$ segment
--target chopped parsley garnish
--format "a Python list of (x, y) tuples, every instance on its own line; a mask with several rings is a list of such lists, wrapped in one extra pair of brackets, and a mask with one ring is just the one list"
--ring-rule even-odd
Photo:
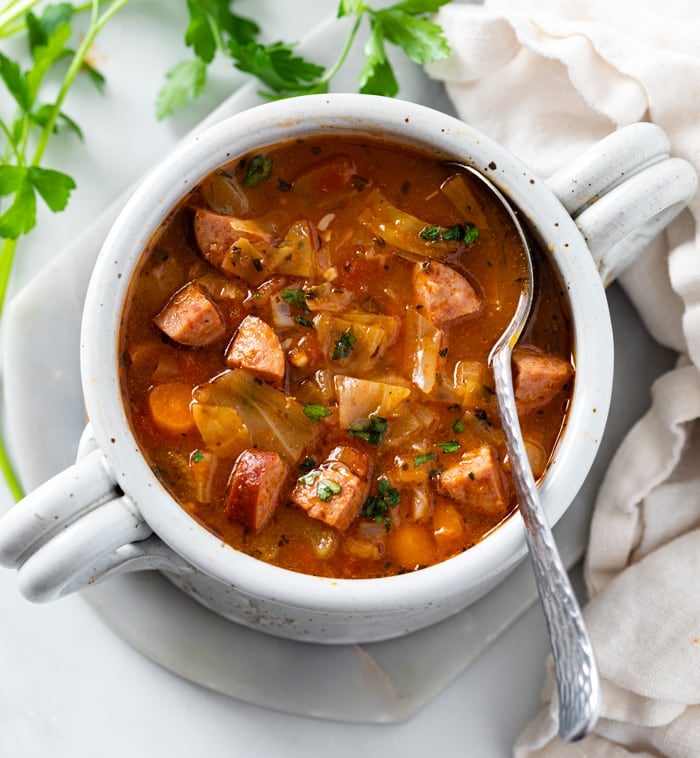
[(308, 473), (314, 469), (318, 462), (311, 456), (307, 456), (299, 465), (299, 470), (304, 474)]
[(417, 456), (414, 460), (414, 467), (418, 467), (423, 464), (436, 458), (436, 454), (431, 452), (427, 453)]
[(385, 418), (377, 416), (373, 418), (366, 424), (353, 423), (347, 431), (349, 435), (362, 439), (378, 447), (382, 443), (388, 427), (388, 423)]
[(470, 223), (466, 223), (464, 226), (464, 235), (463, 240), (465, 244), (470, 245), (475, 242), (479, 235), (479, 230), (474, 224)]
[(446, 470), (443, 466), (442, 468), (432, 469), (430, 470), (429, 474), (429, 478), (434, 478), (438, 476), (444, 471)]
[(474, 479), (475, 481), (475, 475), (473, 471), (470, 471), (468, 474), (469, 479), (473, 481)]
[(312, 470), (307, 473), (299, 477), (298, 481), (308, 486), (312, 485), (321, 474), (321, 472), (317, 470)]
[(324, 502), (328, 502), (332, 497), (341, 493), (342, 491), (342, 486), (331, 480), (325, 479), (320, 481), (317, 488), (317, 497)]
[(460, 447), (460, 443), (456, 440), (449, 440), (451, 441), (436, 443), (436, 446), (440, 448), (444, 453), (452, 453), (457, 451)]
[(242, 181), (243, 185), (253, 188), (257, 187), (261, 183), (270, 177), (272, 169), (272, 159), (268, 157), (258, 154), (253, 157), (248, 165), (247, 173), (245, 177)]
[(340, 360), (349, 356), (355, 346), (356, 338), (352, 331), (352, 327), (348, 327), (345, 331), (341, 333), (338, 339), (336, 340), (331, 358), (334, 360)]
[(306, 302), (306, 294), (300, 289), (284, 289), (281, 293), (282, 299), (289, 305), (307, 311)]
[(383, 476), (378, 479), (377, 486), (378, 494), (368, 497), (363, 505), (361, 513), (364, 516), (371, 519), (380, 524), (384, 523), (388, 531), (390, 527), (391, 520), (389, 512), (391, 508), (397, 506), (401, 500), (399, 491), (390, 484), (389, 479)]
[(296, 316), (296, 322), (300, 325), (309, 328), (313, 328), (314, 326), (313, 322), (309, 319), (304, 316)]
[(436, 241), (440, 238), (441, 228), (440, 226), (431, 225), (425, 227), (419, 232), (419, 236), (424, 239), (428, 241)]
[(194, 464), (201, 462), (204, 458), (204, 456), (201, 450), (197, 449), (192, 453), (192, 457), (191, 459)]
[(320, 419), (331, 415), (331, 410), (323, 405), (315, 404), (305, 404), (303, 407), (304, 414), (310, 419), (315, 422), (319, 422)]
[(443, 227), (435, 225), (430, 225), (425, 227), (419, 232), (419, 236), (427, 241), (433, 242), (441, 240), (446, 241), (463, 242), (467, 245), (473, 244), (479, 236), (479, 230), (473, 223), (469, 222), (448, 227)]
[(457, 419), (453, 424), (452, 428), (455, 434), (463, 433), (464, 429), (464, 423), (461, 419)]

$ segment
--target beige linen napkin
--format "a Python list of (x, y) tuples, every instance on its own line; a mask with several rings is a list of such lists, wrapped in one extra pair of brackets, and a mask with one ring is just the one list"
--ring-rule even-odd
[[(550, 673), (544, 692), (545, 708), (521, 735), (515, 748), (515, 756), (620, 756), (637, 755), (700, 756), (700, 424), (700, 241), (698, 231), (700, 196), (695, 197), (690, 206), (620, 279), (654, 338), (679, 352), (678, 367), (658, 380), (653, 389), (650, 410), (632, 429), (612, 461), (597, 500), (585, 565), (589, 601), (584, 610), (603, 677), (603, 709), (595, 734), (570, 746), (557, 740), (556, 693)], [(454, 51), (448, 60), (428, 66), (428, 74), (444, 81), (460, 117), (505, 145), (545, 178), (586, 147), (624, 124), (647, 119), (666, 129), (674, 154), (691, 161), (700, 173), (700, 2), (693, 0), (487, 0), (484, 6), (449, 4), (437, 16)]]

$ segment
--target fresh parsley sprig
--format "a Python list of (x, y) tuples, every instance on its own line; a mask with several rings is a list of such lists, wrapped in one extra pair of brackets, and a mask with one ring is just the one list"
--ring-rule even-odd
[(370, 34), (364, 48), (364, 62), (358, 78), (358, 88), (361, 93), (395, 96), (400, 88), (386, 50), (386, 42), (402, 49), (409, 59), (420, 65), (448, 57), (449, 46), (439, 26), (427, 18), (450, 0), (405, 0), (377, 10), (361, 0), (340, 0), (337, 13), (338, 18), (354, 17), (354, 22), (335, 62), (327, 69), (296, 54), (294, 44), (277, 41), (267, 45), (259, 40), (261, 30), (255, 22), (231, 12), (229, 3), (218, 0), (187, 0), (190, 19), (184, 40), (194, 53), (193, 59), (176, 64), (168, 73), (158, 98), (156, 112), (160, 120), (205, 92), (208, 67), (218, 54), (228, 57), (236, 68), (257, 78), (266, 89), (262, 94), (270, 98), (327, 92), (331, 81), (346, 61), (364, 19), (369, 21)]
[[(32, 12), (39, 0), (26, 0), (8, 4), (0, 14), (0, 38), (22, 31), (26, 33), (29, 50), (29, 65), (25, 67), (4, 53), (0, 53), (0, 77), (15, 109), (10, 116), (0, 117), (0, 291), (0, 315), (3, 309), (18, 239), (32, 230), (36, 223), (37, 201), (39, 197), (54, 213), (64, 209), (75, 186), (74, 180), (68, 174), (43, 165), (43, 158), (50, 139), (62, 127), (66, 127), (82, 139), (82, 133), (74, 120), (63, 111), (63, 103), (78, 73), (85, 72), (98, 87), (102, 86), (104, 79), (87, 61), (88, 52), (98, 34), (109, 20), (131, 0), (113, 0), (107, 3), (94, 0), (86, 6), (73, 6), (67, 2), (44, 5), (40, 16)], [(13, 496), (18, 499), (22, 496), (22, 489), (14, 473), (5, 448), (4, 440), (0, 439), (0, 469)], [(86, 9), (90, 11), (89, 24), (76, 50), (68, 45), (73, 35), (72, 22), (75, 14)], [(59, 70), (63, 71), (57, 94), (46, 101), (46, 79)]]

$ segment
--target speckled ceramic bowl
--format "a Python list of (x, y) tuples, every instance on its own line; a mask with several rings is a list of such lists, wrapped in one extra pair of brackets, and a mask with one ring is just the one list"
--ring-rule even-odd
[(82, 333), (82, 380), (90, 423), (82, 442), (78, 463), (36, 490), (0, 521), (0, 562), (18, 568), (20, 588), (31, 600), (50, 600), (127, 570), (161, 569), (179, 588), (227, 619), (278, 635), (301, 640), (336, 643), (370, 641), (398, 636), (439, 621), (470, 604), (503, 579), (526, 552), (523, 524), (517, 512), (483, 541), (457, 557), (413, 573), (380, 579), (340, 580), (303, 575), (261, 562), (224, 544), (187, 514), (161, 485), (142, 456), (127, 419), (120, 394), (118, 338), (123, 305), (133, 270), (146, 244), (171, 208), (199, 181), (216, 168), (253, 149), (292, 138), (332, 132), (382, 136), (469, 164), (488, 175), (518, 208), (550, 257), (568, 294), (572, 316), (577, 377), (567, 423), (553, 463), (540, 486), (542, 505), (553, 526), (575, 497), (594, 460), (604, 428), (612, 388), (613, 342), (604, 286), (640, 249), (644, 240), (676, 214), (695, 190), (695, 175), (686, 163), (668, 157), (668, 143), (662, 131), (648, 124), (637, 124), (599, 144), (572, 166), (544, 182), (514, 156), (466, 124), (437, 111), (397, 100), (347, 94), (303, 97), (264, 105), (241, 113), (188, 140), (147, 177), (118, 218), (98, 258), (86, 300)]

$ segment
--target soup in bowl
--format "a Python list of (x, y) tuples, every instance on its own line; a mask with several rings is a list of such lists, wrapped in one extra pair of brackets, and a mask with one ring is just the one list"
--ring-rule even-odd
[[(232, 621), (292, 639), (336, 643), (382, 640), (423, 628), (461, 610), (506, 577), (527, 551), (494, 398), (488, 353), (513, 312), (523, 270), (522, 252), (503, 213), (453, 162), (469, 165), (489, 176), (513, 204), (531, 234), (536, 270), (536, 306), (512, 361), (521, 423), (546, 516), (553, 525), (573, 501), (597, 453), (610, 400), (614, 346), (600, 270), (611, 271), (610, 246), (667, 207), (678, 206), (692, 193), (694, 180), (669, 159), (664, 133), (642, 124), (598, 149), (553, 181), (563, 201), (515, 157), (469, 125), (420, 105), (362, 95), (323, 95), (272, 103), (241, 113), (184, 142), (133, 194), (103, 246), (88, 289), (81, 338), (81, 373), (89, 421), (76, 464), (37, 489), (0, 521), (0, 562), (18, 568), (19, 586), (30, 600), (51, 600), (128, 570), (157, 569), (197, 601)], [(655, 187), (645, 218), (627, 213), (613, 164), (635, 185)], [(609, 244), (591, 254), (585, 242), (586, 218), (606, 218)], [(570, 191), (583, 175), (595, 201)]]
[[(425, 568), (472, 547), (510, 515), (516, 507), (488, 354), (516, 311), (526, 269), (520, 237), (499, 201), (475, 178), (439, 157), (394, 142), (353, 135), (320, 135), (260, 148), (217, 169), (184, 198), (150, 241), (132, 281), (121, 330), (122, 388), (133, 431), (154, 473), (191, 516), (239, 551), (293, 571), (350, 579), (388, 576)], [(532, 470), (539, 479), (551, 462), (573, 389), (572, 335), (567, 301), (552, 267), (533, 242), (538, 280), (532, 319), (514, 357), (516, 398)]]

